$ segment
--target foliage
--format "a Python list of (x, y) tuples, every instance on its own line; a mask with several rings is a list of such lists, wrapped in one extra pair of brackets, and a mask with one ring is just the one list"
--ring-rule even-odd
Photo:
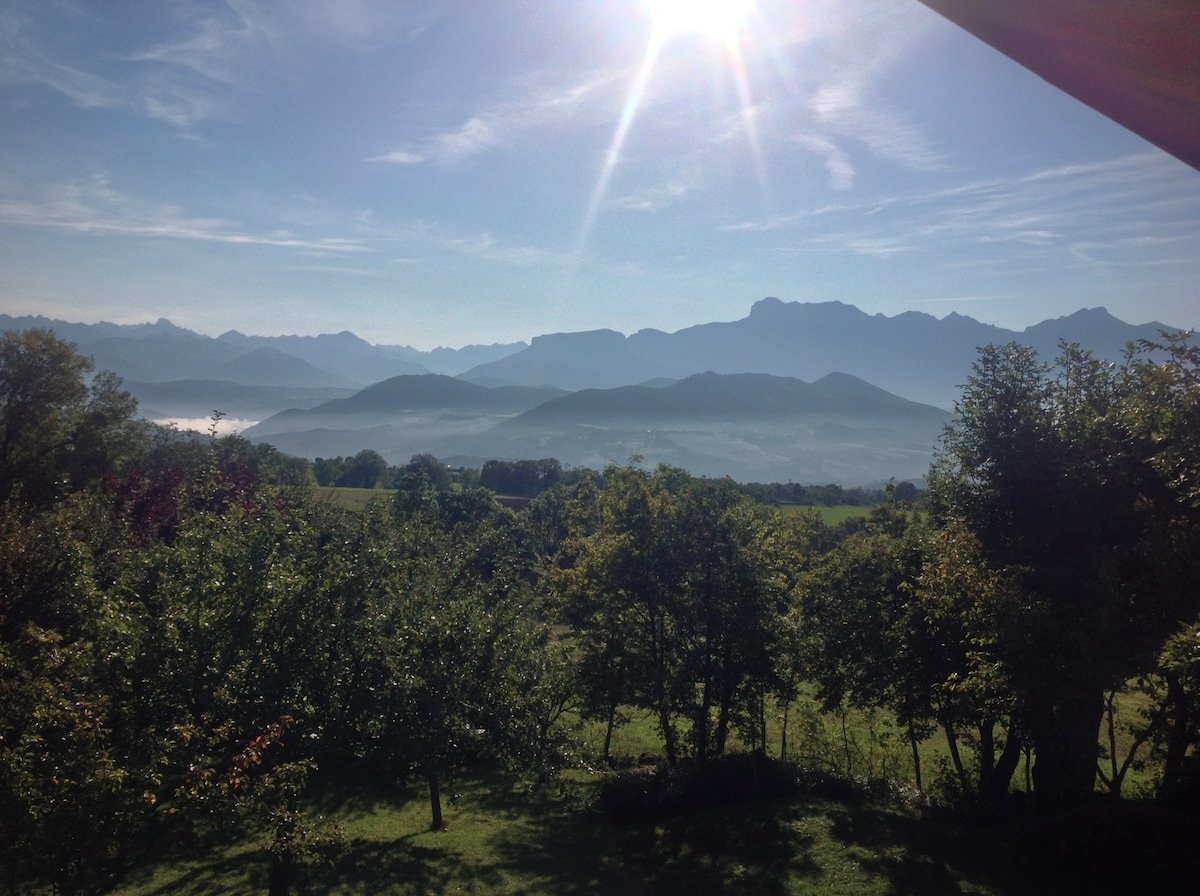
[[(773, 674), (770, 653), (782, 607), (776, 601), (782, 587), (765, 562), (765, 528), (748, 501), (727, 482), (695, 479), (676, 469), (661, 467), (652, 475), (630, 466), (606, 468), (602, 482), (592, 480), (581, 491), (571, 524), (570, 559), (553, 570), (549, 587), (562, 596), (563, 620), (570, 625), (580, 657), (581, 677), (588, 710), (614, 720), (618, 706), (627, 702), (656, 712), (670, 764), (679, 756), (678, 722), (688, 720), (694, 755), (723, 754), (736, 714), (760, 699)], [(757, 719), (760, 713), (744, 712), (745, 720)]]
[(564, 481), (564, 471), (560, 462), (552, 457), (547, 459), (510, 461), (492, 459), (485, 462), (480, 471), (480, 486), (500, 494), (527, 497), (534, 497)]
[[(185, 851), (218, 842), (256, 843), (260, 879), (278, 893), (317, 874), (305, 862), (338, 866), (339, 833), (312, 813), (312, 781), (365, 779), (400, 792), (413, 775), (428, 784), (432, 828), (445, 828), (443, 790), (496, 763), (516, 769), (531, 794), (556, 775), (564, 788), (594, 745), (580, 746), (579, 731), (600, 730), (594, 752), (614, 762), (614, 732), (626, 719), (641, 737), (637, 752), (658, 752), (653, 725), (670, 771), (632, 773), (610, 799), (664, 813), (668, 804), (701, 812), (733, 792), (755, 793), (763, 781), (782, 787), (766, 749), (820, 765), (824, 770), (899, 776), (909, 760), (919, 780), (931, 733), (941, 729), (953, 790), (993, 813), (1007, 812), (1003, 800), (1021, 756), (1035, 756), (1038, 804), (1063, 810), (1091, 793), (1098, 757), (1117, 795), (1132, 764), (1150, 756), (1164, 794), (1186, 804), (1196, 790), (1195, 750), (1200, 745), (1196, 573), (1200, 573), (1200, 500), (1196, 493), (1197, 351), (1182, 337), (1145, 347), (1120, 366), (1106, 366), (1068, 346), (1056, 366), (1019, 347), (985, 348), (930, 482), (929, 511), (901, 499), (901, 485), (861, 520), (830, 526), (815, 511), (770, 511), (728, 480), (701, 479), (670, 467), (564, 474), (517, 515), (432, 455), (415, 455), (396, 475), (395, 492), (348, 511), (313, 496), (306, 463), (237, 437), (210, 438), (140, 427), (114, 381), (101, 373), (87, 386), (88, 362), (48, 334), (4, 339), (2, 436), (13, 463), (0, 501), (0, 863), (9, 891), (107, 891), (160, 842)], [(1116, 701), (1126, 687), (1142, 711), (1117, 728)], [(1097, 750), (1097, 730), (1106, 705), (1106, 755)]]
[(931, 500), (941, 522), (961, 521), (978, 540), (984, 564), (1014, 574), (1021, 588), (1020, 610), (998, 620), (993, 640), (998, 665), (1016, 701), (1015, 713), (1036, 754), (1034, 784), (1044, 806), (1061, 807), (1079, 803), (1092, 792), (1096, 772), (1097, 736), (1104, 695), (1148, 668), (1177, 619), (1195, 614), (1194, 590), (1183, 585), (1194, 568), (1195, 527), (1187, 488), (1174, 475), (1182, 461), (1173, 452), (1190, 437), (1180, 426), (1197, 400), (1193, 358), (1177, 347), (1171, 363), (1161, 366), (1145, 355), (1131, 355), (1124, 367), (1104, 364), (1074, 346), (1064, 346), (1056, 365), (1041, 364), (1032, 351), (1016, 345), (984, 347), (960, 402), (931, 477)]
[(9, 331), (0, 336), (0, 502), (16, 494), (22, 500), (45, 505), (69, 491), (80, 490), (127, 461), (140, 443), (141, 426), (133, 420), (137, 402), (120, 388), (121, 380), (106, 370), (87, 380), (95, 367), (91, 359), (79, 355), (74, 344), (61, 341), (48, 330), (34, 329), (18, 332)]

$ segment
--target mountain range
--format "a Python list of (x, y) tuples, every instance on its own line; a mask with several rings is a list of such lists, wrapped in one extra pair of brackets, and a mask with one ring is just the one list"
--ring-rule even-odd
[(476, 465), (489, 458), (555, 457), (569, 465), (599, 466), (640, 454), (648, 463), (669, 462), (703, 475), (855, 485), (923, 475), (980, 345), (1018, 341), (1050, 360), (1062, 341), (1078, 343), (1103, 358), (1118, 359), (1129, 341), (1158, 338), (1164, 324), (1129, 325), (1097, 307), (1014, 332), (955, 314), (939, 319), (926, 314), (870, 315), (842, 302), (788, 303), (769, 297), (756, 303), (742, 320), (702, 324), (677, 331), (642, 330), (628, 336), (609, 330), (540, 335), (529, 342), (422, 351), (405, 346), (373, 345), (349, 332), (312, 336), (249, 336), (233, 331), (210, 338), (163, 321), (142, 325), (84, 324), (0, 315), (0, 330), (48, 327), (121, 376), (149, 419), (208, 417), (214, 410), (256, 423), (244, 433), (302, 457), (337, 456), (372, 447), (395, 464), (427, 450), (448, 461)]

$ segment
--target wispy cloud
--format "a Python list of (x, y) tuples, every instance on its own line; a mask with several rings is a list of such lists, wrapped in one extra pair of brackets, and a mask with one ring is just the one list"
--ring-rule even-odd
[(142, 26), (152, 37), (141, 46), (95, 58), (80, 58), (69, 38), (72, 31), (89, 28), (92, 16), (109, 14), (66, 0), (47, 0), (27, 9), (16, 3), (0, 10), (0, 84), (40, 83), (85, 107), (123, 108), (188, 133), (204, 120), (229, 118), (240, 97), (289, 70), (310, 56), (314, 47), (332, 44), (351, 49), (404, 45), (417, 37), (441, 14), (444, 2), (376, 4), (367, 0), (300, 0), (286, 5), (256, 0), (227, 0), (223, 3), (194, 0), (151, 6)]
[(550, 86), (536, 86), (518, 99), (498, 104), (472, 115), (454, 126), (405, 143), (398, 149), (367, 158), (366, 162), (411, 165), (429, 161), (441, 164), (454, 164), (508, 144), (515, 143), (544, 127), (564, 124), (574, 121), (583, 109), (591, 109), (598, 114), (609, 105), (624, 72), (614, 70), (592, 74), (584, 80)]
[(226, 219), (189, 216), (176, 206), (145, 201), (125, 194), (113, 188), (102, 175), (89, 180), (76, 181), (47, 188), (36, 198), (0, 197), (0, 223), (23, 226), (45, 227), (81, 233), (104, 234), (296, 249), (318, 253), (359, 253), (373, 251), (359, 238), (307, 238), (286, 230), (255, 232)]
[(425, 161), (426, 157), (424, 154), (418, 152), (406, 150), (398, 150), (368, 158), (365, 160), (370, 163), (386, 163), (398, 165), (415, 165)]
[(835, 190), (848, 190), (854, 185), (856, 172), (847, 154), (830, 138), (814, 133), (799, 133), (793, 136), (793, 140), (798, 146), (823, 158), (825, 168), (829, 176), (830, 186)]
[(655, 212), (678, 204), (702, 187), (703, 181), (696, 169), (690, 169), (679, 174), (663, 183), (643, 190), (630, 193), (613, 200), (612, 204), (615, 208), (631, 211)]
[(122, 89), (110, 80), (59, 60), (42, 45), (35, 33), (36, 29), (27, 14), (27, 10), (19, 4), (12, 4), (0, 10), (0, 84), (41, 84), (59, 93), (80, 106), (93, 108), (118, 106), (125, 102)]
[(572, 259), (566, 254), (545, 249), (537, 246), (513, 244), (496, 238), (490, 233), (485, 232), (472, 236), (447, 236), (435, 237), (435, 242), (452, 251), (489, 261), (518, 266), (528, 266), (541, 265), (559, 267), (566, 267), (572, 263)]
[(1193, 224), (1200, 212), (1200, 187), (1174, 161), (1154, 152), (1095, 162), (1047, 168), (1003, 179), (995, 178), (967, 181), (941, 188), (818, 207), (726, 226), (728, 232), (777, 232), (796, 248), (808, 246), (883, 259), (920, 253), (947, 260), (946, 265), (969, 263), (970, 252), (1000, 252), (1032, 258), (1071, 257), (1080, 262), (1118, 263), (1126, 252), (1144, 253), (1194, 244), (1200, 252), (1200, 236)]
[(883, 99), (880, 89), (892, 68), (925, 39), (928, 26), (925, 19), (911, 16), (911, 10), (893, 3), (868, 2), (851, 6), (839, 3), (815, 2), (805, 5), (806, 27), (791, 29), (792, 44), (805, 44), (796, 57), (810, 62), (807, 66), (787, 73), (799, 102), (778, 108), (776, 126), (793, 145), (822, 158), (832, 189), (847, 190), (856, 180), (855, 153), (865, 150), (871, 155), (909, 170), (934, 171), (945, 169), (948, 158), (919, 124)]

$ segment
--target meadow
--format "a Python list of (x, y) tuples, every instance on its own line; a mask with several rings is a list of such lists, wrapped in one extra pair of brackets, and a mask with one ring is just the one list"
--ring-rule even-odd
[[(1200, 883), (1200, 857), (1193, 848), (1200, 830), (1195, 817), (1149, 800), (1102, 798), (1065, 816), (1044, 819), (1010, 807), (1000, 816), (974, 817), (918, 793), (905, 776), (903, 745), (888, 740), (889, 723), (876, 713), (814, 714), (804, 724), (811, 742), (798, 744), (797, 756), (825, 770), (797, 763), (789, 767), (801, 784), (795, 792), (732, 801), (663, 817), (616, 822), (605, 814), (599, 795), (606, 782), (647, 776), (661, 741), (648, 714), (634, 713), (613, 737), (614, 769), (596, 761), (601, 725), (574, 724), (580, 747), (577, 763), (548, 780), (488, 767), (465, 769), (449, 783), (444, 830), (430, 830), (426, 790), (388, 780), (316, 778), (307, 810), (336, 831), (336, 846), (302, 868), (290, 892), (297, 894), (555, 894), (767, 894), (771, 896), (888, 896), (894, 894), (1005, 896), (1102, 893), (1171, 894), (1193, 892)], [(169, 845), (113, 892), (118, 896), (210, 896), (268, 891), (269, 858), (263, 841), (226, 839), (179, 851)], [(923, 744), (924, 762), (933, 769), (946, 750), (936, 737)], [(852, 743), (858, 774), (844, 773), (843, 730)], [(884, 770), (900, 776), (900, 780), (878, 777)]]

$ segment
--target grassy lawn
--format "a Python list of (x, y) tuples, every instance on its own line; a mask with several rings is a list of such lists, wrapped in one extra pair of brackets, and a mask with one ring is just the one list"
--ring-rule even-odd
[[(913, 803), (855, 795), (833, 800), (825, 790), (739, 803), (654, 821), (618, 825), (598, 810), (594, 799), (607, 776), (593, 755), (591, 768), (568, 769), (558, 781), (535, 785), (509, 773), (487, 771), (461, 776), (444, 784), (446, 831), (430, 832), (428, 798), (424, 787), (317, 782), (309, 812), (333, 820), (342, 831), (343, 849), (333, 861), (301, 868), (294, 894), (621, 894), (766, 894), (770, 896), (897, 896), (901, 894), (1024, 896), (1031, 894), (1174, 893), (1200, 892), (1200, 819), (1145, 802), (1098, 799), (1093, 805), (1062, 818), (1042, 822), (1014, 811), (1000, 819), (970, 820)], [(191, 896), (267, 892), (268, 857), (261, 844), (242, 842), (211, 847), (193, 855), (165, 852), (114, 891), (121, 896)], [(628, 769), (639, 755), (662, 750), (651, 716), (634, 712), (612, 741), (619, 765)], [(851, 735), (861, 744), (878, 740), (879, 719), (849, 718)], [(603, 728), (591, 722), (576, 729), (584, 741), (598, 744)], [(861, 752), (856, 774), (880, 773), (881, 757), (869, 761)], [(944, 747), (935, 737), (923, 745), (928, 770)], [(818, 749), (797, 735), (796, 756)], [(828, 728), (841, 732), (840, 720), (829, 719)], [(807, 738), (823, 736), (809, 726)]]
[[(569, 775), (563, 785), (531, 790), (509, 776), (489, 775), (456, 782), (444, 832), (428, 831), (428, 808), (423, 792), (338, 788), (319, 807), (338, 819), (345, 833), (345, 851), (333, 864), (304, 868), (293, 892), (332, 894), (622, 894), (744, 894), (882, 896), (889, 894), (1075, 894), (1119, 892), (1146, 894), (1195, 892), (1200, 879), (1192, 843), (1197, 830), (1155, 806), (1101, 803), (1076, 816), (1051, 823), (1014, 822), (966, 823), (913, 808), (864, 799), (841, 801), (801, 797), (742, 803), (653, 823), (616, 825), (588, 807), (596, 779)], [(167, 860), (132, 877), (117, 893), (127, 896), (224, 894), (266, 892), (266, 855), (246, 845), (215, 850), (199, 858)]]

